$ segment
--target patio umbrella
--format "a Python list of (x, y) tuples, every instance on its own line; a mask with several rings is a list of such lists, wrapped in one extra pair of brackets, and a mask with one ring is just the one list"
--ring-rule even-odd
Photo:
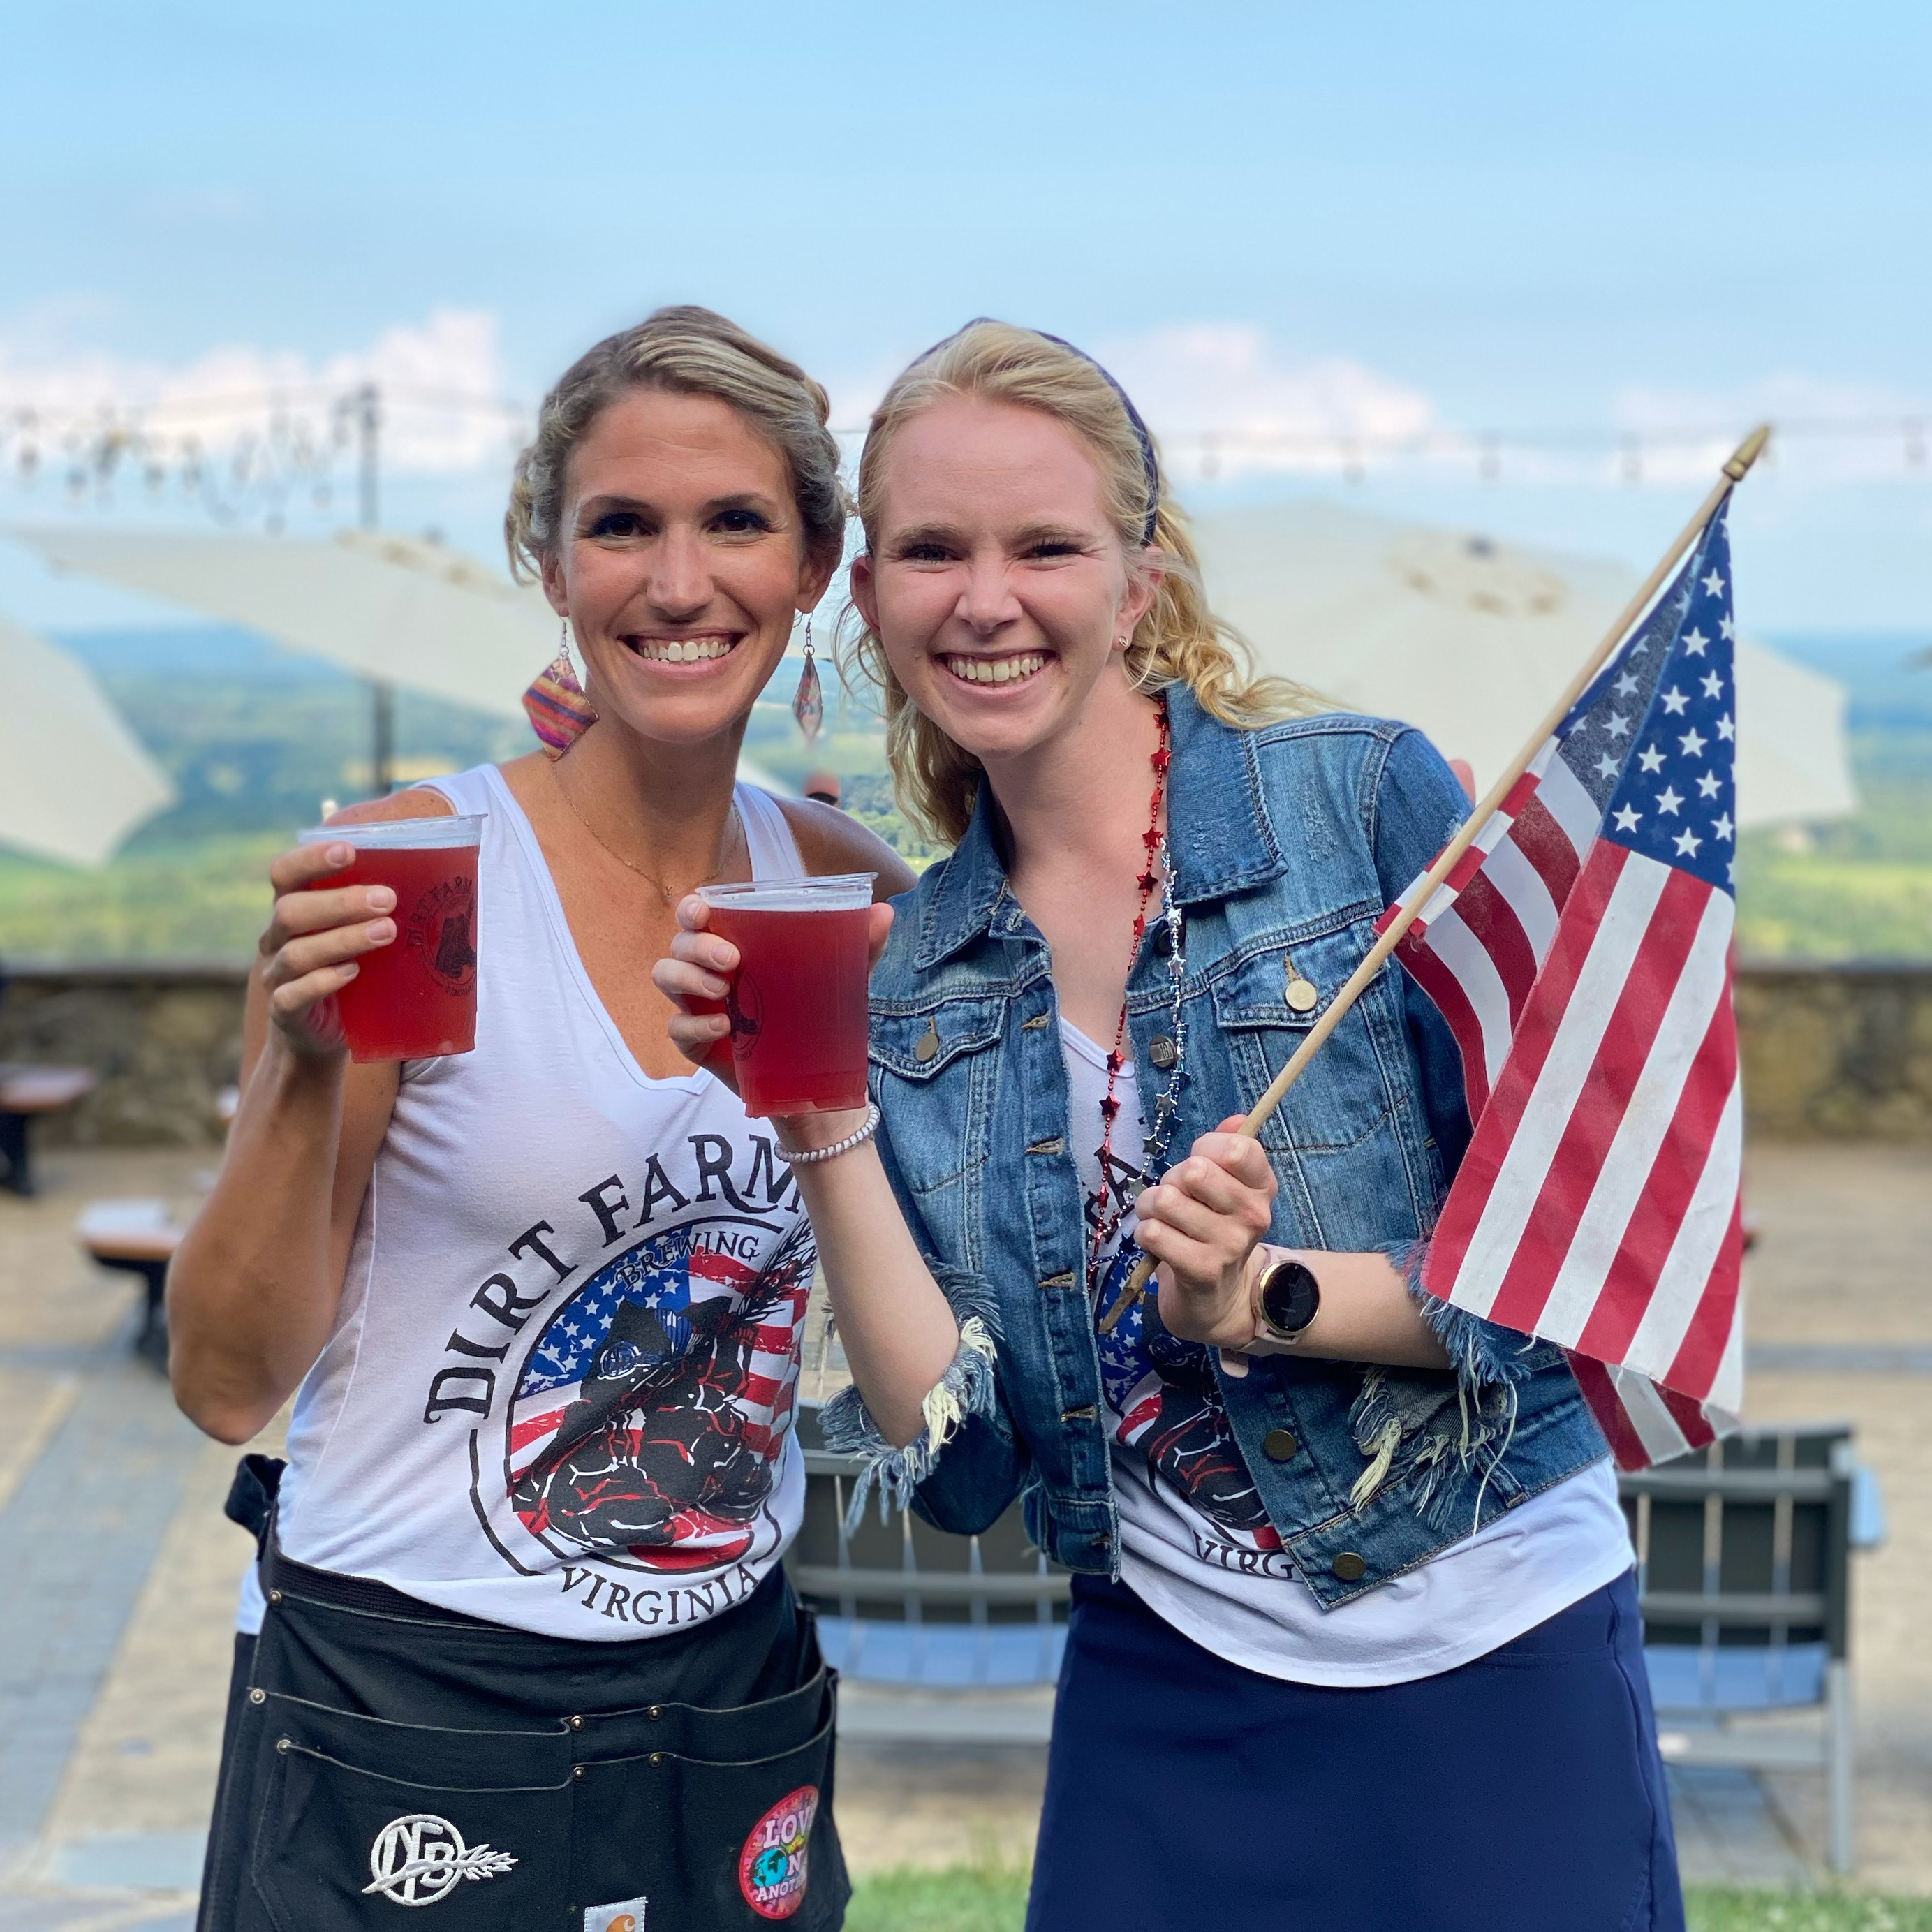
[[(1263, 667), (1309, 683), (1342, 708), (1402, 718), (1421, 728), (1446, 755), (1468, 760), (1481, 794), (1635, 588), (1636, 575), (1615, 560), (1544, 553), (1458, 531), (1394, 523), (1316, 500), (1248, 507), (1198, 519), (1195, 527), (1214, 607), (1247, 637)], [(1845, 692), (1838, 683), (1743, 640), (1737, 645), (1738, 823), (1744, 827), (1840, 815), (1857, 808), (1844, 735)]]
[(100, 866), (136, 826), (172, 801), (175, 790), (80, 663), (42, 638), (0, 620), (0, 844), (40, 856), (89, 867)]
[(10, 531), (60, 570), (110, 581), (238, 625), (288, 649), (322, 657), (379, 683), (392, 683), (506, 717), (521, 718), (521, 694), (556, 649), (559, 626), (540, 592), (442, 544), (370, 531), (346, 530), (318, 539), (97, 527), (40, 528)]

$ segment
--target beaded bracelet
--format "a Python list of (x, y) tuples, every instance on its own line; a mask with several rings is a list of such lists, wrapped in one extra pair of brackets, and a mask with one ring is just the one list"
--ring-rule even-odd
[(778, 1147), (775, 1150), (778, 1159), (793, 1166), (823, 1162), (847, 1153), (872, 1138), (880, 1124), (881, 1117), (878, 1104), (868, 1102), (866, 1120), (859, 1129), (838, 1141), (818, 1150), (791, 1152)]

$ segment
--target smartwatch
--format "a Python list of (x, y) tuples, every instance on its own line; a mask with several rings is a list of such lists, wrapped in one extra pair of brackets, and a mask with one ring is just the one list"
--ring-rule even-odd
[(1258, 1339), (1290, 1346), (1299, 1342), (1318, 1312), (1321, 1300), (1318, 1283), (1314, 1273), (1301, 1262), (1284, 1257), (1267, 1266), (1258, 1277), (1255, 1298)]

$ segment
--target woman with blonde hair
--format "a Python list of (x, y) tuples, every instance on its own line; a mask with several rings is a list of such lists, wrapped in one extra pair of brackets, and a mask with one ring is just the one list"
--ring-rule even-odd
[[(1257, 1142), (1231, 1131), (1371, 944), (1376, 916), (1435, 854), (1465, 808), (1460, 787), (1425, 739), (1400, 724), (1317, 712), (1304, 693), (1253, 680), (1210, 609), (1151, 439), (1124, 392), (1093, 361), (1051, 336), (982, 320), (936, 346), (896, 380), (874, 417), (859, 476), (866, 549), (852, 570), (864, 660), (881, 682), (902, 798), (954, 851), (876, 921), (870, 1048), (876, 1112), (776, 1122), (788, 1150), (858, 1144), (800, 1170), (856, 1386), (826, 1417), (826, 1439), (866, 1453), (881, 1491), (956, 1532), (982, 1531), (1018, 1496), (1039, 1546), (1075, 1575), (1029, 1926), (1322, 1926), (1501, 1932), (1682, 1926), (1671, 1835), (1640, 1656), (1628, 1543), (1604, 1445), (1559, 1353), (1423, 1297), (1418, 1261), (1468, 1133), (1454, 1047), (1438, 1016), (1392, 966), (1346, 1015)], [(718, 995), (736, 961), (691, 899), (658, 984), (681, 1001)], [(1157, 1294), (1126, 1292), (1137, 1246), (1158, 1261)], [(688, 1013), (674, 1034), (696, 1054), (719, 1023)]]
[[(668, 944), (676, 897), (704, 881), (869, 871), (893, 890), (910, 877), (882, 844), (839, 814), (735, 782), (750, 710), (840, 560), (848, 510), (823, 390), (792, 362), (708, 310), (667, 308), (590, 349), (550, 392), (518, 466), (506, 528), (514, 567), (538, 574), (567, 642), (536, 693), (549, 748), (355, 807), (271, 868), (277, 898), (250, 987), (244, 1093), (219, 1182), (176, 1260), (170, 1286), (170, 1372), (180, 1406), (212, 1436), (245, 1442), (295, 1394), (286, 1466), (247, 1457), (230, 1504), (261, 1544), (244, 1596), (200, 1920), (202, 1932), (386, 1925), (397, 1908), (442, 1905), (475, 1928), (837, 1927), (848, 1891), (830, 1810), (832, 1689), (778, 1561), (802, 1510), (803, 1460), (790, 1425), (812, 1237), (782, 1156), (726, 1088), (669, 1051), (662, 1004), (639, 968)], [(349, 1066), (332, 998), (410, 922), (389, 887), (338, 884), (358, 823), (478, 814), (476, 1051), (443, 1058)]]

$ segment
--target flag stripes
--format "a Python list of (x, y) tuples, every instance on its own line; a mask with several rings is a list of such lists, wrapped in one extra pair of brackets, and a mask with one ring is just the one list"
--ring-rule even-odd
[(1473, 1313), (1563, 1346), (1620, 1462), (1636, 1467), (1712, 1440), (1740, 1404), (1742, 1353), (1739, 1307), (1742, 1104), (1731, 994), (1736, 727), (1727, 541), (1720, 510), (1676, 584), (1568, 716), (1404, 934), (1396, 956), (1438, 1006), (1461, 1050), (1473, 1134), (1424, 1261), (1424, 1287)]

